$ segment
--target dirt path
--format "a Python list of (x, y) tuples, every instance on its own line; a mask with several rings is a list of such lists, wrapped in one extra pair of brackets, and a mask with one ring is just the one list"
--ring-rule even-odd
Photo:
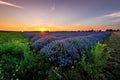
[(119, 80), (120, 78), (120, 32), (113, 32), (106, 42), (105, 42), (111, 50), (110, 57), (107, 63), (107, 65), (104, 69), (104, 73), (106, 77), (106, 80)]

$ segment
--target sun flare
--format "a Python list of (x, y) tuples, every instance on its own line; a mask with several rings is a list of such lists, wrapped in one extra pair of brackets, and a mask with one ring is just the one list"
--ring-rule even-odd
[(43, 32), (46, 30), (42, 28), (40, 31)]
[(47, 29), (45, 28), (41, 28), (40, 31), (43, 32), (47, 31)]

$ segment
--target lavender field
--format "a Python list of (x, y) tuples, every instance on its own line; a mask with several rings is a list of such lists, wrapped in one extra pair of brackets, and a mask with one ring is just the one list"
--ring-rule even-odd
[[(81, 67), (84, 67), (83, 70), (85, 69), (86, 72), (87, 73), (91, 75), (90, 77), (86, 78), (86, 79), (90, 78), (90, 80), (93, 79), (99, 79), (97, 78), (101, 76), (95, 76), (100, 74), (99, 71), (97, 73), (97, 69), (99, 69), (106, 61), (108, 57), (109, 53), (109, 52), (107, 49), (105, 52), (106, 47), (104, 43), (103, 45), (104, 40), (109, 36), (110, 36), (111, 32), (55, 32), (43, 33), (45, 32), (38, 33), (32, 32), (34, 33), (28, 32), (23, 33), (24, 37), (29, 39), (31, 43), (31, 47), (32, 46), (34, 51), (37, 52), (42, 55), (48, 55), (48, 59), (52, 65), (56, 68), (56, 67), (61, 68), (63, 69), (61, 70), (67, 69), (71, 67), (76, 66), (77, 63), (75, 63), (81, 61)], [(96, 70), (92, 70), (92, 68), (96, 68)], [(88, 70), (86, 70), (85, 67), (88, 67)], [(90, 71), (94, 71), (92, 73), (90, 72), (89, 71), (90, 68)], [(91, 58), (94, 58), (92, 61)], [(83, 59), (83, 64), (82, 62)], [(90, 62), (93, 61), (92, 63)], [(84, 73), (83, 75), (85, 76)], [(88, 76), (87, 74), (86, 76)]]
[[(116, 77), (110, 78), (110, 75), (105, 72), (109, 71), (105, 67), (108, 66), (109, 60), (112, 52), (110, 48), (109, 41), (114, 38), (110, 38), (113, 34), (113, 32), (0, 32), (0, 60), (0, 79), (5, 80), (13, 79), (21, 80), (25, 79), (34, 80), (62, 80), (60, 79), (67, 80), (102, 80), (106, 79), (110, 80), (114, 79), (118, 79), (120, 77)], [(116, 40), (115, 38), (117, 37), (114, 37), (115, 41)], [(120, 34), (118, 33), (116, 32), (116, 34)], [(119, 38), (118, 36), (117, 41)], [(113, 44), (114, 46), (114, 43), (110, 43)], [(119, 69), (118, 67), (116, 70)], [(120, 75), (115, 75), (118, 76)]]
[(0, 0), (0, 80), (120, 80), (120, 0)]

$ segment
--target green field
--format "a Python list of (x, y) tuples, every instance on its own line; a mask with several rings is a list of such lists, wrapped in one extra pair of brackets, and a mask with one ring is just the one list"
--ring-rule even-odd
[(0, 32), (0, 44), (13, 40), (19, 40), (17, 41), (24, 39), (24, 36), (23, 38), (22, 33), (18, 32)]
[(120, 78), (120, 32), (114, 32), (110, 35), (112, 36), (109, 36), (107, 40), (105, 42), (110, 49), (111, 53), (110, 51), (110, 57), (107, 63), (107, 66), (105, 68), (105, 74), (108, 79), (109, 80), (119, 80)]
[(107, 44), (110, 49), (111, 47), (112, 52), (111, 50), (111, 57), (117, 57), (115, 58), (120, 59), (120, 32), (113, 32), (109, 38), (108, 37), (108, 41), (106, 41), (106, 45)]

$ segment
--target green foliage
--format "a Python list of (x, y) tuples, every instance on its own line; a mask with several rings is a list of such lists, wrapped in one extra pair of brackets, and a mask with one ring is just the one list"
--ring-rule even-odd
[(49, 72), (48, 79), (49, 80), (61, 80), (62, 79), (62, 75), (60, 74), (62, 74), (62, 70), (58, 67), (52, 67)]
[(52, 67), (49, 72), (48, 79), (49, 80), (82, 80), (81, 75), (78, 71), (77, 67), (74, 68), (74, 66), (70, 66), (72, 67), (68, 69), (70, 70), (67, 70), (68, 68), (65, 69), (60, 67)]
[(104, 44), (97, 43), (93, 48), (90, 53), (89, 56), (89, 62), (96, 65), (96, 67), (97, 67), (101, 66), (105, 61), (106, 63), (107, 58), (108, 60), (109, 55), (109, 51), (105, 51), (105, 49), (106, 45)]
[(29, 49), (28, 45), (30, 44), (28, 42), (24, 43), (20, 42), (22, 41), (14, 40), (10, 40), (12, 41), (4, 42), (4, 43), (0, 45), (0, 55), (7, 54), (5, 55), (17, 56), (18, 58), (22, 58), (22, 57), (26, 50), (28, 51)]
[(68, 72), (69, 80), (83, 80), (81, 76), (82, 76), (82, 75), (79, 71), (77, 67), (72, 66), (70, 70)]
[[(7, 80), (12, 79), (18, 79), (23, 80), (30, 79), (34, 80), (38, 79), (42, 79), (46, 77), (48, 73), (47, 73), (49, 69), (49, 65), (50, 67), (47, 55), (46, 56), (42, 56), (38, 54), (32, 53), (29, 49), (29, 44), (27, 43), (20, 43), (18, 40), (16, 45), (16, 41), (11, 42), (13, 41), (9, 42), (8, 42), (4, 44), (0, 45), (2, 48), (4, 45), (4, 50), (3, 48), (1, 49), (0, 47), (1, 52), (0, 50), (1, 55), (0, 64), (0, 69), (1, 75), (0, 73), (1, 79)], [(5, 46), (8, 45), (10, 46)]]
[(48, 74), (49, 69), (50, 65), (48, 59), (48, 57), (47, 56), (43, 56), (36, 54), (32, 54), (28, 55), (30, 54), (25, 54), (25, 58), (22, 60), (21, 61), (19, 66), (18, 69), (19, 70), (18, 75), (21, 80), (25, 79), (26, 80), (26, 79), (39, 80), (40, 79), (41, 80), (45, 79)]
[(4, 44), (2, 43), (7, 42), (13, 40), (21, 40), (21, 42), (23, 38), (24, 40), (24, 38), (21, 32), (0, 32), (0, 44)]
[[(27, 80), (41, 80), (45, 79), (48, 74), (50, 65), (48, 58), (48, 56), (46, 53), (44, 56), (33, 52), (34, 51), (30, 50), (30, 44), (27, 40), (22, 37), (18, 36), (19, 37), (15, 36), (13, 38), (13, 34), (11, 36), (9, 33), (5, 33), (8, 34), (10, 39), (8, 40), (10, 41), (4, 41), (4, 39), (0, 45), (0, 80), (14, 80), (18, 79), (23, 80), (29, 79)], [(20, 33), (18, 33), (19, 36)], [(1, 41), (3, 38), (1, 39), (0, 37)], [(18, 34), (14, 34), (15, 35), (16, 35)], [(6, 36), (5, 34), (4, 36)]]
[(101, 72), (100, 72), (103, 67), (103, 64), (104, 66), (106, 62), (109, 57), (109, 51), (106, 50), (105, 52), (105, 47), (107, 47), (103, 44), (98, 43), (94, 46), (93, 46), (89, 54), (88, 60), (86, 61), (84, 53), (83, 55), (79, 62), (79, 66), (81, 66), (83, 68), (85, 76), (88, 76), (86, 77), (87, 79), (88, 80), (97, 80), (103, 77), (103, 73), (102, 75)]

